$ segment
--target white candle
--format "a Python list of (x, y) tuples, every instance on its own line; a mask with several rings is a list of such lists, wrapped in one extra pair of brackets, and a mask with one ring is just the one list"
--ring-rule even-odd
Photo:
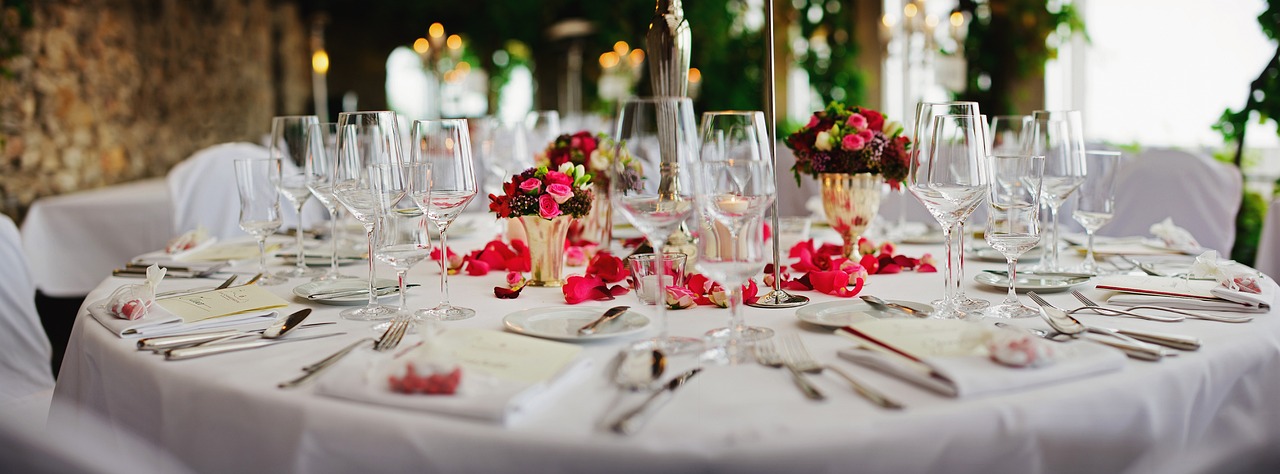
[(733, 195), (729, 195), (721, 199), (719, 205), (722, 211), (729, 213), (741, 213), (747, 210), (749, 203), (745, 200)]
[[(654, 289), (658, 284), (658, 275), (648, 275), (641, 278), (640, 291), (638, 295), (642, 301), (648, 304), (654, 304)], [(674, 276), (667, 274), (663, 276), (663, 281), (667, 284), (663, 287), (664, 291), (660, 298), (665, 300), (665, 288), (674, 285)]]

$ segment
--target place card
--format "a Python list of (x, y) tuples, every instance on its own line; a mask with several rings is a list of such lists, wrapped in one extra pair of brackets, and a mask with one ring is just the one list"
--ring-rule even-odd
[(247, 285), (160, 299), (156, 301), (163, 309), (180, 318), (187, 324), (214, 318), (287, 306), (288, 302), (258, 285)]
[(451, 350), (453, 357), (466, 369), (484, 373), (502, 379), (531, 383), (551, 379), (578, 356), (582, 350), (580, 346), (495, 331), (478, 329), (451, 329), (439, 337)]

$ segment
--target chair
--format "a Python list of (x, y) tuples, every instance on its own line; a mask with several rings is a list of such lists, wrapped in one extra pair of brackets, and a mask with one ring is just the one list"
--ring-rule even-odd
[(0, 417), (19, 417), (42, 424), (50, 402), (54, 385), (51, 367), (51, 344), (41, 324), (35, 305), (35, 289), (17, 228), (9, 217), (0, 214)]
[[(213, 236), (222, 239), (247, 235), (239, 228), (239, 202), (233, 160), (241, 158), (269, 158), (270, 150), (260, 145), (243, 142), (216, 145), (200, 150), (170, 170), (166, 179), (173, 202), (173, 231), (175, 236), (202, 226)], [(308, 225), (324, 219), (325, 211), (318, 203), (312, 202), (309, 208), (312, 212), (305, 212)], [(281, 204), (284, 226), (295, 225), (297, 218), (292, 206), (282, 198)], [(296, 167), (286, 159), (284, 173), (296, 171)]]
[(1112, 221), (1099, 230), (1099, 235), (1116, 236), (1150, 236), (1150, 226), (1171, 217), (1176, 225), (1188, 230), (1203, 247), (1216, 250), (1222, 255), (1230, 255), (1235, 236), (1235, 218), (1242, 199), (1243, 181), (1239, 170), (1229, 165), (1217, 162), (1206, 156), (1185, 151), (1169, 149), (1147, 149), (1134, 159), (1122, 165), (1116, 180), (1116, 211)]
[(1263, 225), (1256, 258), (1255, 268), (1274, 279), (1280, 278), (1280, 196), (1276, 196), (1270, 203)]

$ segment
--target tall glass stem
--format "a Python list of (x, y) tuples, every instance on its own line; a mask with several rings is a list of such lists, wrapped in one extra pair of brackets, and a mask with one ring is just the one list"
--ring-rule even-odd
[(955, 277), (957, 263), (954, 254), (954, 242), (953, 238), (955, 231), (959, 226), (955, 225), (953, 226), (943, 226), (943, 230), (947, 263), (945, 273), (945, 281), (944, 292), (942, 300), (942, 305), (947, 308), (953, 308), (956, 306), (955, 297), (956, 290), (959, 286), (958, 278)]
[(405, 285), (407, 269), (403, 270), (397, 269), (397, 274), (399, 297), (399, 306), (398, 304), (399, 311), (406, 311), (406, 290)]
[(375, 227), (366, 224), (366, 228), (368, 251), (369, 269), (368, 288), (369, 292), (368, 299), (368, 306), (372, 307), (377, 305), (376, 285), (375, 287), (376, 276), (374, 251), (375, 241)]
[(331, 263), (330, 274), (337, 275), (338, 271), (338, 261), (337, 257), (338, 247), (338, 215), (336, 209), (329, 209), (331, 223), (330, 228), (331, 252)]
[(1051, 225), (1050, 238), (1046, 245), (1045, 257), (1045, 262), (1041, 267), (1050, 272), (1056, 272), (1061, 270), (1059, 264), (1059, 226), (1058, 222), (1059, 206), (1050, 205), (1050, 215)]
[(744, 346), (745, 339), (744, 335), (746, 327), (741, 310), (742, 304), (742, 284), (725, 285), (726, 295), (730, 312), (729, 337), (726, 347), (726, 354), (731, 361), (741, 361), (745, 355)]
[(441, 273), (440, 286), (442, 297), (442, 301), (439, 307), (446, 308), (450, 306), (449, 300), (448, 279), (449, 268), (448, 259), (448, 255), (447, 238), (444, 225), (438, 224), (440, 228), (439, 234), (441, 247), (440, 258)]
[(294, 206), (299, 220), (296, 230), (297, 255), (296, 256), (296, 275), (303, 275), (307, 270), (303, 245), (304, 241), (303, 236), (303, 217), (302, 210), (305, 204), (305, 200)]
[(1095, 258), (1094, 249), (1094, 231), (1090, 229), (1086, 229), (1087, 241), (1086, 257), (1081, 267), (1089, 273), (1098, 273), (1098, 266)]
[(266, 237), (264, 236), (257, 239), (259, 248), (259, 258), (260, 268), (259, 273), (264, 276), (268, 275), (266, 264), (266, 258), (265, 247)]
[(657, 263), (657, 280), (658, 284), (654, 285), (655, 299), (658, 314), (658, 318), (659, 333), (657, 337), (660, 345), (667, 338), (668, 334), (667, 308), (665, 294), (666, 286), (665, 275), (666, 277), (665, 254), (664, 250), (666, 241), (650, 239), (655, 252)]
[(1015, 289), (1016, 281), (1016, 266), (1018, 258), (1015, 256), (1011, 257), (1007, 257), (1008, 269), (1008, 277), (1009, 279), (1007, 295), (1006, 299), (1001, 303), (1004, 305), (1016, 305), (1020, 304), (1017, 298)]

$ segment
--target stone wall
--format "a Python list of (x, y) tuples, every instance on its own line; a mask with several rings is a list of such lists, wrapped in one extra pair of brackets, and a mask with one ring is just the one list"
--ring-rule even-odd
[(269, 0), (0, 0), (1, 28), (15, 28), (15, 4), (21, 3), (32, 10), (31, 25), (20, 30), (20, 54), (0, 60), (0, 90), (0, 211), (19, 218), (34, 199), (165, 174), (169, 168), (200, 148), (225, 141), (261, 141), (274, 115), (308, 113), (310, 89), (306, 26), (295, 2)]

